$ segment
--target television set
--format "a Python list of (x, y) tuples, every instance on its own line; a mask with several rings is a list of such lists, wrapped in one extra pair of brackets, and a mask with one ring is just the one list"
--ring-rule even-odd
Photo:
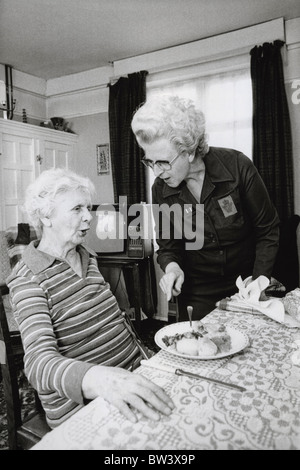
[(92, 206), (92, 214), (93, 218), (88, 232), (85, 239), (85, 244), (92, 249), (99, 255), (126, 258), (144, 258), (153, 254), (152, 231), (152, 220), (151, 205), (144, 203), (134, 204), (128, 207), (125, 201), (117, 204), (113, 203), (104, 203)]

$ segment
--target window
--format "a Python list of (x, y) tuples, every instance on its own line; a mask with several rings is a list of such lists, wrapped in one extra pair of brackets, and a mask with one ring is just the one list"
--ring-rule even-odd
[[(178, 80), (167, 83), (163, 85), (155, 86), (155, 82), (147, 84), (147, 97), (159, 94), (173, 94), (193, 100), (200, 109), (204, 112), (206, 119), (206, 126), (208, 137), (208, 142), (210, 146), (216, 146), (232, 148), (239, 150), (252, 159), (252, 93), (250, 72), (248, 68), (247, 70), (232, 71), (194, 78)], [(149, 186), (149, 193), (154, 179), (153, 171), (148, 171), (149, 175), (148, 188)]]
[(252, 158), (252, 95), (250, 71), (242, 71), (228, 72), (204, 77), (178, 81), (162, 86), (157, 87), (148, 85), (147, 92), (148, 98), (156, 94), (175, 94), (183, 97), (192, 99), (196, 104), (204, 113), (206, 117), (206, 124), (209, 141), (209, 145), (214, 146), (220, 146), (234, 148), (243, 152), (250, 158)]

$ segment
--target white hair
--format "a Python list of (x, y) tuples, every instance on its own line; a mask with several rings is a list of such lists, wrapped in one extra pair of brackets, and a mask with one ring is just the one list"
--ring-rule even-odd
[(41, 173), (34, 182), (29, 185), (26, 191), (25, 198), (24, 209), (27, 214), (29, 221), (40, 235), (43, 225), (41, 221), (42, 218), (49, 217), (55, 208), (55, 197), (56, 195), (79, 189), (87, 193), (91, 196), (95, 193), (95, 187), (89, 178), (81, 176), (69, 170), (62, 168), (52, 168)]
[(143, 143), (150, 144), (160, 138), (164, 137), (174, 144), (179, 152), (195, 153), (202, 158), (208, 151), (207, 136), (205, 132), (205, 117), (202, 111), (196, 108), (194, 102), (188, 99), (170, 95), (160, 95), (147, 100), (143, 105), (138, 108), (133, 117), (131, 125), (133, 131), (139, 143), (142, 145)]

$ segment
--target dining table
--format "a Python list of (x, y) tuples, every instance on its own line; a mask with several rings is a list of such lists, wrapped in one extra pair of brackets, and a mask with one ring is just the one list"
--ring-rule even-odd
[[(216, 308), (201, 321), (213, 324), (221, 324), (240, 332), (246, 339), (242, 349), (236, 353), (210, 359), (201, 359), (178, 356), (164, 349), (160, 349), (150, 360), (144, 361), (134, 372), (151, 380), (163, 388), (173, 399), (175, 407), (169, 416), (160, 415), (160, 421), (154, 421), (137, 414), (139, 419), (135, 424), (125, 418), (116, 408), (100, 397), (93, 400), (56, 428), (50, 431), (31, 450), (101, 450), (112, 451), (109, 455), (114, 456), (113, 451), (128, 451), (171, 452), (181, 451), (181, 455), (188, 455), (198, 450), (300, 450), (300, 365), (292, 359), (299, 353), (300, 343), (300, 328), (294, 328), (278, 322), (261, 313), (247, 313)], [(174, 374), (175, 369), (180, 369), (205, 378)], [(226, 386), (219, 382), (225, 382)]]

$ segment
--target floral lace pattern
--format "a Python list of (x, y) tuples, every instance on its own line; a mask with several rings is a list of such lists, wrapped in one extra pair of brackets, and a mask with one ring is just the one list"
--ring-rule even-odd
[(262, 315), (241, 314), (216, 309), (206, 318), (213, 322), (225, 322), (245, 333), (250, 338), (250, 345), (240, 353), (220, 360), (199, 361), (190, 359), (183, 359), (184, 365), (178, 363), (179, 358), (162, 351), (157, 354), (157, 359), (174, 367), (183, 367), (201, 373), (205, 372), (215, 378), (237, 384), (247, 388), (243, 393), (201, 380), (194, 379), (142, 366), (135, 371), (154, 381), (165, 389), (173, 398), (176, 408), (170, 416), (164, 417), (157, 423), (141, 417), (136, 424), (129, 423), (117, 410), (100, 398), (93, 401), (62, 425), (45, 436), (35, 449), (71, 449), (142, 450), (228, 450), (232, 449), (239, 450), (287, 450), (300, 449), (300, 368), (293, 364), (291, 357), (294, 351), (294, 340), (300, 339), (299, 330), (286, 327)]

